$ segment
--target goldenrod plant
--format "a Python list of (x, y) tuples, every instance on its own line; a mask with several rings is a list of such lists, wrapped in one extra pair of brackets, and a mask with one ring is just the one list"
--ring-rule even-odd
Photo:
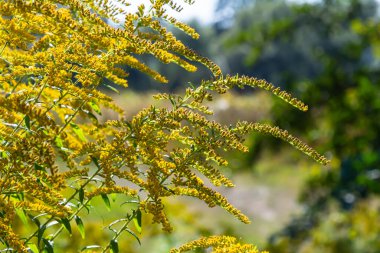
[(214, 253), (222, 253), (226, 252), (231, 253), (269, 253), (266, 251), (259, 251), (255, 246), (248, 244), (242, 244), (238, 242), (236, 238), (229, 236), (212, 236), (210, 237), (204, 237), (186, 244), (177, 249), (172, 249), (169, 253), (178, 253), (187, 252), (191, 250), (203, 248), (208, 248), (212, 247)]
[[(231, 150), (248, 151), (243, 143), (245, 133), (255, 131), (281, 138), (321, 163), (326, 164), (328, 160), (285, 130), (259, 123), (240, 122), (233, 126), (225, 126), (208, 119), (212, 111), (205, 103), (234, 87), (252, 86), (267, 90), (297, 108), (306, 111), (307, 106), (284, 91), (263, 80), (242, 76), (224, 76), (218, 66), (210, 60), (197, 54), (168, 32), (168, 26), (174, 26), (195, 39), (199, 37), (195, 30), (167, 14), (168, 8), (180, 12), (183, 4), (193, 4), (191, 0), (176, 1), (162, 0), (150, 0), (149, 4), (136, 5), (140, 1), (76, 0), (0, 0), (0, 6), (0, 190), (0, 240), (3, 252), (61, 252), (54, 244), (58, 236), (69, 236), (76, 228), (85, 239), (86, 225), (82, 219), (86, 209), (92, 216), (91, 200), (99, 195), (110, 209), (110, 195), (125, 198), (125, 215), (107, 226), (112, 232), (108, 245), (90, 245), (82, 249), (103, 252), (124, 252), (118, 245), (118, 238), (125, 233), (139, 239), (142, 216), (152, 215), (154, 223), (160, 223), (164, 231), (173, 231), (162, 200), (168, 197), (185, 195), (199, 198), (211, 207), (220, 206), (244, 223), (249, 223), (249, 219), (220, 193), (206, 185), (205, 177), (215, 186), (233, 187), (233, 183), (220, 171), (228, 164), (222, 153)], [(108, 89), (118, 92), (117, 87), (128, 87), (128, 73), (123, 66), (143, 72), (158, 82), (167, 83), (167, 78), (142, 62), (141, 55), (150, 55), (165, 64), (174, 63), (189, 71), (196, 71), (195, 62), (202, 63), (214, 76), (196, 85), (190, 85), (183, 94), (156, 94), (155, 99), (170, 101), (170, 107), (149, 106), (127, 121), (122, 110), (104, 90)], [(254, 247), (241, 245), (229, 237), (214, 237), (194, 242), (179, 248), (179, 252), (198, 246), (213, 246), (216, 252), (226, 252), (223, 248), (234, 249), (228, 252), (258, 252)], [(105, 107), (119, 113), (119, 119), (102, 122), (98, 119)], [(34, 222), (33, 233), (16, 225), (22, 222), (27, 225)]]

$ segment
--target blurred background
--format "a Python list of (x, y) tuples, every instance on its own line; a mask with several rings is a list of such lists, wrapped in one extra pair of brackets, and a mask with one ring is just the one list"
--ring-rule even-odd
[[(248, 154), (228, 154), (231, 164), (223, 171), (232, 178), (237, 186), (233, 189), (221, 189), (231, 202), (246, 213), (253, 221), (250, 225), (241, 224), (221, 209), (210, 209), (201, 202), (188, 198), (168, 200), (169, 216), (175, 227), (175, 233), (171, 235), (162, 234), (159, 227), (149, 226), (149, 219), (144, 217), (143, 234), (140, 247), (128, 234), (122, 237), (124, 252), (166, 252), (170, 248), (203, 235), (222, 234), (234, 235), (271, 252), (375, 253), (380, 251), (380, 63), (380, 34), (379, 3), (374, 0), (321, 0), (307, 1), (265, 0), (199, 0), (183, 14), (175, 14), (196, 28), (202, 38), (195, 41), (179, 31), (172, 31), (188, 46), (219, 64), (226, 73), (238, 73), (267, 79), (300, 98), (311, 107), (305, 114), (296, 110), (265, 92), (251, 89), (239, 90), (216, 98), (212, 105), (215, 110), (215, 119), (227, 124), (242, 120), (265, 122), (285, 128), (333, 160), (329, 166), (320, 166), (288, 145), (270, 137), (254, 134), (247, 136), (246, 144), (251, 148)], [(131, 87), (115, 97), (130, 118), (140, 109), (153, 103), (152, 95), (158, 91), (179, 92), (188, 86), (189, 81), (196, 84), (201, 80), (211, 78), (211, 74), (200, 65), (197, 73), (188, 73), (173, 65), (162, 65), (147, 56), (143, 61), (168, 77), (169, 84), (161, 85), (141, 74), (131, 71), (129, 82)], [(103, 239), (95, 232), (87, 236), (95, 243)], [(110, 214), (100, 209), (98, 217), (104, 221)], [(110, 113), (105, 113), (106, 118), (115, 117)], [(79, 243), (72, 239), (69, 244)]]

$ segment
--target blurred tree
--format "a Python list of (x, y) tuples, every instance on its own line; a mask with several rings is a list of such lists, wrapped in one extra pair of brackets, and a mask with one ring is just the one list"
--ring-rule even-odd
[(216, 27), (223, 29), (223, 27), (225, 27), (231, 25), (235, 15), (237, 11), (241, 10), (244, 7), (254, 4), (257, 0), (237, 0), (233, 1), (225, 0), (218, 0), (215, 10), (217, 19), (215, 23)]
[[(277, 242), (280, 237), (288, 239), (290, 247), (273, 247), (272, 252), (311, 252), (302, 249), (304, 242), (310, 239), (324, 227), (324, 219), (332, 215), (331, 206), (334, 201), (338, 203), (341, 210), (358, 212), (356, 205), (369, 197), (380, 193), (380, 102), (380, 72), (378, 56), (380, 23), (378, 15), (378, 3), (373, 0), (326, 0), (308, 4), (290, 3), (279, 0), (267, 1), (257, 0), (252, 8), (242, 10), (236, 17), (232, 28), (224, 32), (225, 47), (229, 50), (228, 58), (230, 72), (237, 72), (237, 68), (242, 68), (238, 72), (261, 77), (283, 85), (312, 105), (318, 105), (318, 109), (312, 109), (310, 113), (303, 115), (275, 106), (273, 112), (276, 124), (289, 129), (304, 129), (307, 133), (306, 137), (309, 141), (324, 140), (317, 145), (325, 152), (330, 152), (334, 158), (332, 170), (319, 172), (309, 181), (301, 199), (307, 206), (305, 214), (295, 220), (279, 234), (273, 237), (273, 242)], [(380, 248), (379, 244), (369, 244), (366, 249), (361, 248), (360, 252), (379, 252)], [(321, 252), (357, 252), (354, 247), (350, 249), (337, 247), (336, 251), (326, 250)], [(341, 226), (333, 226), (330, 231), (333, 240), (342, 240), (332, 236), (341, 230)], [(355, 229), (352, 224), (345, 223), (345, 227)], [(365, 234), (359, 234), (356, 239), (360, 241)], [(374, 233), (380, 239), (380, 228)], [(259, 139), (253, 145), (260, 145)], [(347, 212), (347, 218), (353, 215)]]

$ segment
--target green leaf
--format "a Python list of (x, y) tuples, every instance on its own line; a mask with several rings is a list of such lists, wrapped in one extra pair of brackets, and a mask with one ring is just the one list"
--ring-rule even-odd
[(8, 158), (9, 156), (7, 152), (6, 151), (2, 151), (1, 153), (0, 151), (1, 157), (2, 158)]
[(34, 163), (34, 169), (36, 170), (43, 171), (47, 173), (46, 169), (40, 165), (36, 163)]
[(120, 92), (115, 88), (110, 85), (105, 85), (105, 87), (113, 91), (118, 94), (120, 94)]
[(48, 240), (44, 238), (41, 240), (43, 241), (45, 246), (44, 249), (45, 251), (46, 249), (47, 253), (54, 253), (53, 244), (53, 242)]
[(58, 136), (56, 136), (55, 139), (55, 143), (58, 148), (62, 148), (63, 147), (63, 143), (62, 139)]
[(90, 245), (88, 246), (87, 246), (81, 249), (81, 252), (91, 249), (97, 249), (102, 247), (98, 245)]
[(110, 247), (112, 252), (114, 253), (118, 253), (119, 251), (118, 243), (117, 240), (111, 240), (110, 243)]
[(126, 231), (132, 235), (138, 242), (141, 246), (141, 244), (139, 237), (134, 233), (134, 232), (127, 228), (125, 228), (125, 232)]
[(84, 190), (85, 189), (81, 188), (79, 190), (79, 197), (80, 203), (84, 204), (83, 203), (84, 199), (85, 192), (84, 194)]
[(37, 235), (38, 243), (39, 246), (41, 241), (41, 240), (46, 229), (46, 226), (44, 225), (40, 227), (39, 227)]
[(60, 223), (59, 222), (55, 220), (52, 221), (47, 224), (46, 223), (46, 228), (48, 228), (56, 225)]
[(98, 119), (97, 118), (92, 112), (88, 111), (86, 112), (87, 114), (94, 124), (97, 124), (98, 123)]
[(61, 222), (69, 233), (72, 234), (72, 232), (70, 222), (67, 218), (63, 218), (62, 217)]
[(100, 108), (97, 104), (93, 102), (89, 102), (90, 107), (97, 113), (100, 115), (102, 115)]
[(111, 211), (111, 208), (110, 201), (107, 195), (103, 193), (102, 192), (101, 196), (106, 206), (108, 211)]
[(100, 169), (99, 162), (98, 164), (98, 159), (95, 157), (91, 156), (91, 159), (94, 163), (98, 169)]
[(123, 219), (118, 219), (114, 221), (110, 224), (108, 226), (109, 229), (111, 229), (111, 227), (120, 222), (128, 220), (129, 219), (121, 218)]
[(176, 102), (172, 96), (170, 95), (169, 94), (169, 99), (171, 103), (173, 106), (174, 107), (176, 107)]
[(133, 219), (134, 224), (138, 232), (141, 233), (142, 231), (142, 214), (140, 209), (138, 209), (135, 214), (135, 215)]
[(85, 237), (85, 232), (83, 223), (80, 217), (79, 216), (75, 216), (75, 221), (78, 227), (78, 229), (81, 235), (82, 239), (86, 238)]
[(16, 210), (16, 213), (17, 215), (20, 219), (24, 225), (29, 226), (29, 224), (27, 218), (25, 214), (25, 211), (19, 208), (14, 209)]
[(141, 202), (137, 200), (129, 200), (124, 202), (119, 206), (122, 206), (126, 204), (138, 204)]
[(27, 114), (24, 118), (25, 124), (25, 125), (29, 131), (30, 129), (30, 118)]
[(80, 140), (84, 142), (87, 141), (86, 137), (85, 137), (82, 129), (76, 124), (71, 122), (70, 125), (72, 128), (74, 132), (79, 138)]
[(28, 216), (32, 221), (32, 222), (36, 224), (38, 228), (41, 226), (40, 221), (39, 221), (37, 216), (33, 216), (30, 214), (28, 214)]
[(29, 242), (28, 247), (30, 250), (31, 251), (34, 253), (39, 253), (39, 249), (38, 248), (35, 244), (31, 243), (30, 244)]

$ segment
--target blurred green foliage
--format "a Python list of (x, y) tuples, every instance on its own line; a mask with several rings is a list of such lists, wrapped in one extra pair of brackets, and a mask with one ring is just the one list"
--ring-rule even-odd
[[(330, 170), (322, 168), (308, 181), (300, 200), (307, 206), (303, 215), (295, 219), (282, 231), (272, 237), (269, 245), (272, 252), (379, 252), (380, 227), (375, 226), (369, 230), (356, 231), (368, 222), (378, 222), (378, 213), (367, 208), (368, 198), (379, 199), (380, 187), (380, 72), (378, 55), (379, 47), (379, 26), (378, 5), (376, 1), (366, 0), (326, 0), (314, 3), (304, 4), (281, 1), (263, 1), (257, 0), (252, 8), (241, 12), (236, 18), (235, 23), (225, 34), (225, 46), (230, 49), (232, 57), (245, 60), (241, 65), (233, 64), (231, 68), (234, 73), (237, 67), (245, 68), (245, 73), (263, 77), (280, 84), (312, 105), (311, 111), (305, 115), (282, 108), (276, 101), (272, 112), (275, 124), (294, 131), (308, 133), (303, 137), (318, 146), (322, 152), (330, 153), (334, 160)], [(257, 138), (253, 145), (262, 146), (262, 140)], [(340, 222), (333, 222), (336, 215), (341, 216)], [(350, 235), (355, 232), (355, 236)]]

